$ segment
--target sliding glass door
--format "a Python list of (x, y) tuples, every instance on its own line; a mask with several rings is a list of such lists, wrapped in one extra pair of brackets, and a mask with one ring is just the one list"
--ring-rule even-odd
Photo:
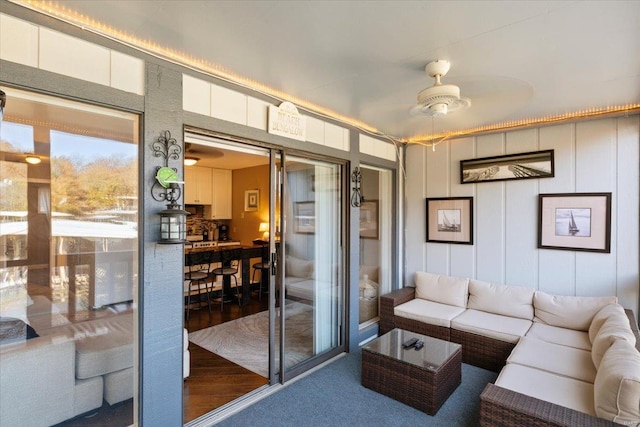
[(278, 289), (280, 352), (284, 356), (278, 359), (282, 382), (343, 350), (344, 346), (342, 324), (344, 305), (343, 216), (342, 165), (305, 157), (289, 155), (285, 156), (281, 189), (283, 193), (282, 202), (283, 219), (282, 224), (282, 242), (279, 249), (280, 263)]

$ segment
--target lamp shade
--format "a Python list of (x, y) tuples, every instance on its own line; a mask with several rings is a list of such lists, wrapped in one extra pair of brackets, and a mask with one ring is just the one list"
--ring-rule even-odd
[(261, 222), (259, 226), (259, 232), (263, 233), (262, 236), (262, 240), (266, 240), (265, 241), (269, 239), (269, 223), (267, 222)]
[(181, 206), (175, 203), (168, 204), (167, 208), (159, 213), (160, 217), (160, 238), (158, 243), (163, 244), (173, 244), (186, 243), (186, 216), (191, 213), (181, 209)]

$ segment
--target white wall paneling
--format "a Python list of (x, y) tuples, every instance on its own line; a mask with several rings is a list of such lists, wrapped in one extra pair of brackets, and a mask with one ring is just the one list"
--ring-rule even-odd
[(0, 58), (5, 60), (75, 78), (111, 87), (140, 95), (144, 95), (145, 75), (144, 60), (71, 36), (23, 21), (4, 14), (0, 14)]
[[(504, 283), (505, 241), (504, 231), (505, 225), (505, 182), (494, 182), (492, 183), (470, 184), (476, 186), (476, 196), (475, 200), (476, 210), (476, 241), (475, 245), (477, 250), (476, 263), (476, 277), (481, 280), (497, 283)], [(480, 158), (500, 155), (504, 154), (504, 134), (493, 134), (476, 137), (476, 156)]]
[(640, 128), (640, 116), (617, 119), (617, 155), (618, 163), (616, 208), (614, 212), (616, 216), (616, 275), (617, 279), (616, 292), (621, 301), (638, 301), (640, 292), (638, 283), (640, 271), (638, 263), (639, 245), (639, 240), (632, 237), (638, 235), (637, 227), (640, 216), (640, 205), (636, 197), (640, 192), (640, 181), (638, 175), (638, 160), (640, 156), (639, 140)]
[[(542, 179), (538, 180), (540, 193), (570, 193), (575, 192), (575, 124), (565, 124), (557, 126), (546, 127), (539, 130), (540, 150), (554, 149), (555, 178)], [(575, 252), (555, 250), (539, 250), (539, 278), (538, 289), (545, 292), (566, 295), (575, 295)]]
[(425, 205), (426, 168), (424, 168), (427, 148), (419, 145), (412, 145), (406, 148), (406, 163), (405, 208), (405, 241), (406, 245), (405, 268), (405, 283), (412, 283), (414, 271), (426, 271), (426, 255)]
[(395, 147), (392, 143), (371, 137), (367, 135), (361, 134), (359, 136), (359, 149), (361, 153), (366, 154), (393, 161), (395, 161), (397, 156)]
[[(617, 168), (615, 118), (580, 123), (576, 124), (576, 192), (613, 192), (612, 207), (616, 202), (616, 172)], [(583, 252), (576, 252), (576, 293), (583, 295), (608, 295), (615, 294), (616, 216), (613, 212), (612, 217), (611, 255)]]
[(247, 106), (247, 125), (259, 129), (266, 129), (268, 124), (268, 109), (269, 103), (249, 96)]
[[(475, 157), (475, 146), (473, 142), (473, 138), (461, 138), (450, 142), (450, 166), (449, 177), (450, 197), (474, 197), (474, 241), (475, 239), (475, 185), (465, 184), (460, 183), (460, 160), (470, 159)], [(475, 257), (476, 253), (473, 245), (464, 245), (452, 244), (450, 247), (450, 274), (454, 276), (463, 277), (475, 277), (476, 260)]]
[(227, 88), (213, 84), (211, 84), (211, 115), (214, 117), (231, 122), (246, 125), (247, 123), (247, 96), (243, 94)]
[[(412, 146), (407, 148), (406, 259), (405, 283), (412, 284), (414, 271), (421, 270), (475, 278), (498, 284), (521, 285), (560, 295), (617, 295), (622, 305), (638, 313), (639, 288), (640, 186), (640, 116), (609, 118), (452, 140), (439, 145), (435, 153), (426, 147)], [(538, 217), (538, 193), (572, 193), (577, 192), (612, 192), (612, 233), (610, 254), (544, 249), (537, 249)], [(485, 157), (553, 148), (555, 157), (555, 177), (551, 178), (459, 185), (459, 160)], [(475, 207), (475, 242), (473, 246), (424, 243), (424, 197), (473, 196)]]
[(22, 20), (0, 13), (0, 53), (1, 59), (33, 67), (38, 67), (38, 26), (32, 24)]
[(109, 49), (64, 34), (41, 27), (39, 42), (39, 67), (44, 70), (104, 85), (109, 85), (110, 56)]
[(325, 136), (325, 129), (324, 124), (322, 121), (310, 116), (306, 116), (306, 123), (307, 127), (306, 132), (306, 137), (308, 141), (318, 144), (324, 144)]
[(189, 75), (183, 74), (183, 108), (184, 110), (207, 116), (211, 116), (211, 93), (210, 86), (207, 82), (193, 77)]
[(145, 70), (143, 61), (132, 56), (121, 53), (117, 51), (111, 50), (110, 53), (111, 58), (110, 65), (110, 86), (124, 91), (140, 95), (144, 95)]
[[(537, 237), (537, 205), (539, 189), (539, 180), (534, 179), (527, 180), (505, 181), (505, 248), (509, 248), (505, 252), (505, 282), (510, 284), (536, 288), (537, 282), (538, 262)], [(506, 154), (538, 151), (538, 129), (529, 129), (523, 131), (506, 133)]]
[[(448, 197), (450, 189), (449, 182), (450, 172), (451, 166), (449, 144), (441, 144), (434, 150), (426, 147), (426, 198), (433, 198)], [(426, 243), (426, 257), (425, 264), (428, 271), (435, 273), (446, 274), (450, 274), (450, 268), (449, 257), (450, 253), (448, 244), (436, 243)], [(423, 220), (424, 223), (426, 216), (426, 205)], [(422, 204), (425, 205), (424, 199)]]

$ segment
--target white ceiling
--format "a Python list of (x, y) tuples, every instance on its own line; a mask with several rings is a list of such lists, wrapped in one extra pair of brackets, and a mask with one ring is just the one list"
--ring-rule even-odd
[[(406, 138), (438, 132), (465, 129), (507, 121), (561, 114), (584, 109), (640, 102), (640, 1), (258, 1), (158, 1), (116, 0), (102, 1), (66, 0), (63, 5), (123, 32), (216, 64), (231, 72), (360, 121), (396, 138)], [(462, 95), (471, 99), (471, 109), (435, 119), (408, 114), (419, 91), (434, 83), (424, 72), (424, 66), (435, 58), (451, 61), (451, 69), (442, 82), (459, 85)]]

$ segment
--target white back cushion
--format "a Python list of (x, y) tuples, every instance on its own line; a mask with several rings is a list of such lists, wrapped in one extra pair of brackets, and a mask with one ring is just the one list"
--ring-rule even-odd
[(468, 308), (479, 310), (491, 313), (530, 320), (534, 318), (533, 301), (534, 289), (515, 286), (496, 285), (472, 279), (469, 282), (469, 293)]
[(598, 369), (594, 384), (594, 400), (596, 413), (599, 417), (622, 424), (635, 425), (640, 424), (640, 353), (628, 342), (624, 340), (616, 340), (606, 352)]
[(636, 341), (635, 336), (630, 327), (628, 319), (624, 315), (624, 319), (618, 316), (610, 316), (600, 328), (593, 341), (591, 354), (594, 365), (598, 368), (601, 363), (602, 358), (616, 340), (623, 340), (628, 341), (631, 345), (635, 345)]
[(469, 279), (465, 278), (460, 278), (440, 275), (424, 272), (415, 272), (416, 294), (416, 298), (420, 298), (440, 303), (466, 308), (468, 297), (468, 287)]
[(592, 344), (601, 327), (609, 317), (614, 316), (627, 320), (623, 307), (618, 304), (610, 304), (605, 306), (601, 309), (595, 314), (589, 327), (589, 338)]
[(609, 297), (592, 297), (562, 296), (552, 295), (536, 290), (533, 301), (535, 313), (534, 321), (544, 323), (549, 325), (563, 327), (576, 330), (587, 331), (595, 314), (606, 305), (617, 303), (617, 297), (613, 296)]

